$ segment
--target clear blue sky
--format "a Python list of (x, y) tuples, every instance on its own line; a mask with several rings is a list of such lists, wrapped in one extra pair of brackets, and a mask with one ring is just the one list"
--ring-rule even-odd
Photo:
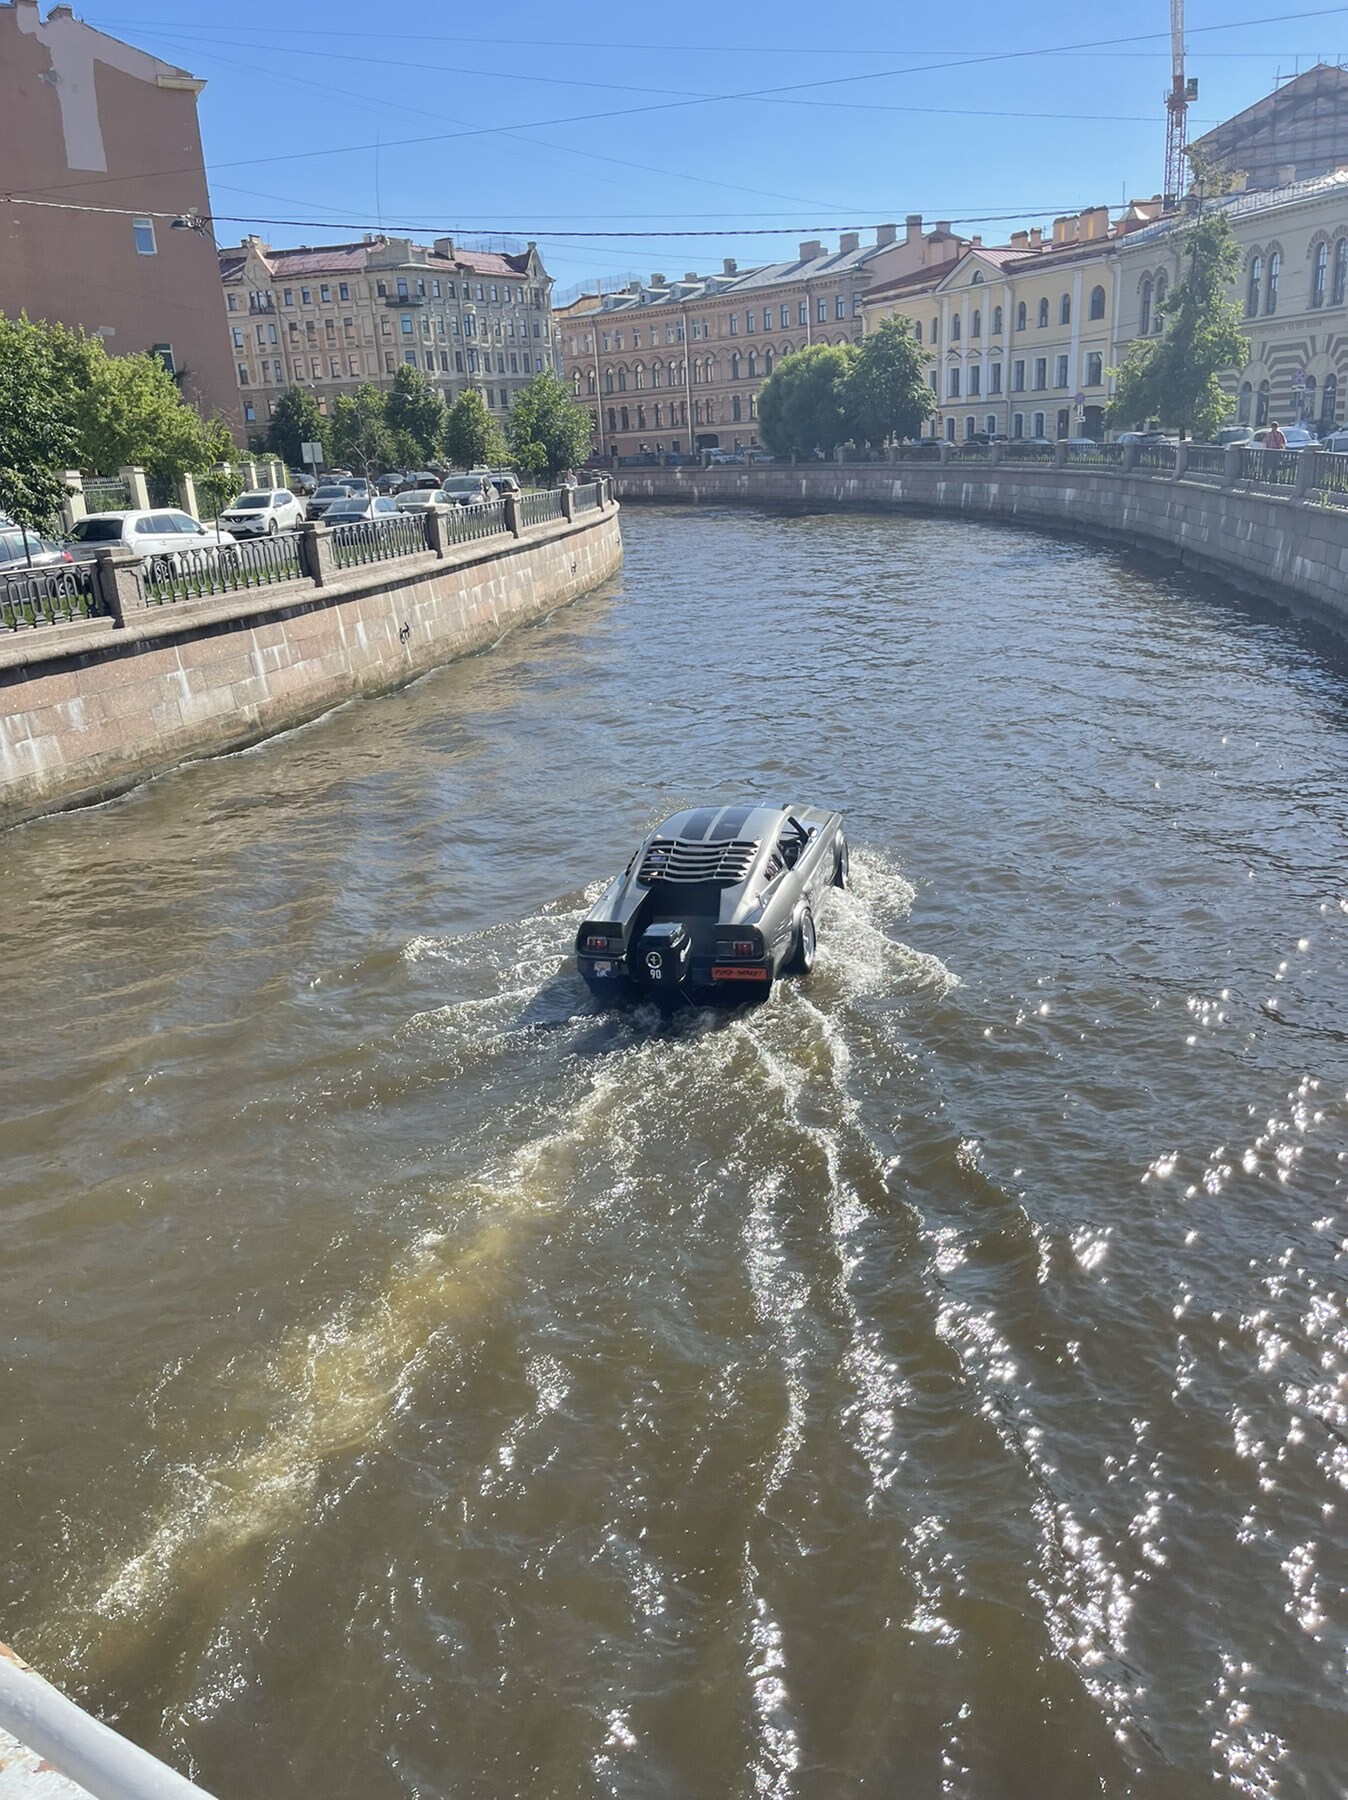
[[(380, 7), (369, 0), (233, 0), (227, 9), (192, 0), (107, 0), (82, 12), (89, 22), (180, 64), (208, 81), (199, 109), (221, 244), (255, 229), (276, 244), (333, 242), (379, 225), (482, 242), (535, 237), (560, 290), (591, 277), (707, 269), (734, 255), (742, 265), (792, 254), (797, 236), (923, 214), (999, 242), (1016, 224), (1161, 188), (1170, 61), (1168, 0), (1119, 0), (1108, 6), (1071, 0), (963, 0), (959, 6), (858, 0), (834, 10), (800, 0), (748, 7), (615, 8), (528, 0), (490, 7), (415, 0)], [(1188, 72), (1200, 81), (1193, 136), (1269, 91), (1278, 75), (1348, 56), (1348, 5), (1318, 7), (1304, 0), (1188, 0)], [(780, 229), (782, 236), (748, 236), (749, 227)]]

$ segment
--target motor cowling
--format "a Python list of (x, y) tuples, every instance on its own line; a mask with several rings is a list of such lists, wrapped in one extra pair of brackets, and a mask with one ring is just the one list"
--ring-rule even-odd
[(634, 959), (634, 971), (640, 981), (650, 986), (653, 992), (672, 991), (686, 980), (692, 956), (692, 939), (685, 926), (677, 921), (664, 921), (651, 926), (640, 937)]

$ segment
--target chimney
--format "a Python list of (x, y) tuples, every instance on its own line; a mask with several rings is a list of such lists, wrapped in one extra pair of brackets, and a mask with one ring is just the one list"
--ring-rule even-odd
[(667, 284), (667, 277), (662, 273), (652, 273), (650, 285), (654, 288), (664, 288)]
[(1013, 232), (1010, 236), (1010, 244), (1013, 249), (1023, 251), (1029, 248), (1029, 232), (1023, 231)]
[(700, 279), (696, 271), (687, 271), (683, 277), (684, 283), (696, 283)]
[(446, 260), (454, 260), (454, 244), (451, 237), (441, 237), (433, 240), (433, 250), (436, 255)]
[(876, 247), (882, 247), (893, 245), (897, 238), (897, 226), (893, 223), (876, 225)]
[(855, 253), (860, 247), (860, 236), (855, 231), (841, 234), (839, 242), (839, 254), (844, 255)]
[(948, 221), (938, 221), (935, 227), (935, 235), (942, 237), (947, 237), (951, 236), (951, 223)]
[(1043, 233), (1042, 228), (1038, 227), (1030, 228), (1029, 237), (1029, 241), (1031, 249), (1038, 249), (1042, 247), (1043, 241)]
[(970, 248), (979, 249), (983, 248), (983, 239), (981, 235), (974, 235), (970, 240)]
[(1107, 206), (1100, 206), (1084, 210), (1080, 216), (1081, 236), (1089, 241), (1107, 236), (1109, 228), (1109, 210)]
[(905, 229), (905, 242), (911, 246), (921, 239), (923, 228), (923, 220), (921, 214), (911, 214), (906, 216)]
[(629, 283), (626, 291), (633, 296), (639, 296), (642, 291), (642, 285), (639, 280), (635, 280)]
[(817, 240), (806, 241), (799, 244), (799, 260), (803, 262), (815, 260), (823, 255), (823, 247), (821, 242)]
[(736, 260), (732, 258), (726, 258), (723, 262), (723, 274), (728, 275), (736, 275), (738, 266)]
[(1064, 215), (1054, 219), (1052, 228), (1054, 244), (1063, 244), (1069, 241), (1068, 218)]

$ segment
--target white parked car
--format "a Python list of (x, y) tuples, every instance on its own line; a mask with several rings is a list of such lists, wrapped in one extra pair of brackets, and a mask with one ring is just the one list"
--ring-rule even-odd
[(280, 531), (297, 529), (305, 520), (305, 504), (287, 489), (247, 491), (219, 514), (221, 524), (237, 537), (265, 535), (276, 536)]
[(1321, 439), (1319, 445), (1320, 449), (1338, 453), (1348, 453), (1348, 430), (1336, 430)]
[(200, 523), (182, 510), (166, 509), (97, 513), (76, 522), (67, 540), (73, 558), (77, 561), (92, 561), (99, 549), (121, 547), (147, 559), (166, 558), (176, 565), (184, 551), (218, 552), (234, 546), (236, 540), (228, 530)]

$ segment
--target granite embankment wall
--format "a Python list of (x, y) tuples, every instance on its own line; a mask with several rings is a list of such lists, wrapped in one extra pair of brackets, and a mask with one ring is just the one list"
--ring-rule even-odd
[(930, 462), (902, 464), (831, 464), (709, 468), (620, 468), (614, 476), (621, 498), (703, 504), (736, 504), (809, 510), (814, 508), (893, 509), (1015, 521), (1160, 552), (1271, 598), (1305, 603), (1348, 626), (1348, 510), (1315, 491), (1271, 493), (1249, 484), (1176, 478), (1173, 474), (1011, 463), (978, 465)]
[(351, 697), (392, 689), (593, 588), (617, 571), (623, 554), (617, 507), (612, 501), (584, 512), (471, 543), (447, 544), (341, 571), (323, 548), (321, 572), (271, 587), (158, 605), (144, 604), (140, 579), (117, 569), (128, 602), (104, 616), (13, 632), (0, 641), (0, 826), (113, 795), (184, 760), (238, 748), (311, 719)]

